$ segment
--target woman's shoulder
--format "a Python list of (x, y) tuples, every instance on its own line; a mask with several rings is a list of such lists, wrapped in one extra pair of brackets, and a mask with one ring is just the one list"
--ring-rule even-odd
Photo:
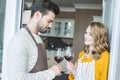
[(101, 54), (101, 56), (99, 60), (101, 61), (105, 61), (104, 62), (109, 60), (110, 56), (110, 53), (107, 51), (103, 51)]
[(85, 53), (84, 51), (80, 51), (79, 56), (78, 54), (78, 59), (82, 57)]
[(107, 51), (103, 51), (101, 54), (101, 56), (109, 56), (111, 54)]

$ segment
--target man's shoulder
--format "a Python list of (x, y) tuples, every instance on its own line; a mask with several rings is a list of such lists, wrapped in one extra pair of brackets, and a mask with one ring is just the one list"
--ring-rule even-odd
[(13, 37), (14, 38), (26, 38), (28, 35), (27, 31), (23, 28), (22, 28), (19, 30), (18, 31)]
[(22, 29), (21, 29), (11, 38), (11, 42), (16, 42), (23, 41), (23, 40), (27, 39), (28, 34), (23, 27)]
[(23, 37), (25, 33), (26, 35), (27, 31), (24, 29), (26, 28), (22, 28), (19, 30), (18, 31), (16, 34), (17, 35), (23, 35)]

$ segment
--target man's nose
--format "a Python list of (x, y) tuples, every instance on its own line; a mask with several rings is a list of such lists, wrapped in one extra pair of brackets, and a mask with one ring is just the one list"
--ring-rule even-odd
[(52, 27), (52, 23), (50, 23), (49, 26), (50, 29)]

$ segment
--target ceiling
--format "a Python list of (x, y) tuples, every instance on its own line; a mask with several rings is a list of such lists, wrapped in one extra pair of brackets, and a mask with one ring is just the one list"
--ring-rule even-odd
[[(51, 0), (54, 1), (56, 3), (61, 7), (74, 7), (74, 4), (102, 4), (102, 0)], [(25, 0), (25, 2), (33, 2), (33, 0)], [(36, 0), (34, 1), (38, 1), (40, 0)]]
[(102, 0), (51, 0), (57, 3), (60, 7), (75, 7), (72, 5), (77, 4), (102, 4)]

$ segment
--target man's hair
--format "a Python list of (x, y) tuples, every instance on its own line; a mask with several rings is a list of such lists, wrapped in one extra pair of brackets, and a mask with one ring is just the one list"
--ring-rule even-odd
[(46, 15), (48, 11), (52, 11), (55, 15), (58, 15), (60, 11), (58, 5), (53, 2), (54, 1), (48, 0), (43, 0), (45, 1), (41, 1), (34, 3), (36, 4), (33, 4), (31, 11), (31, 17), (33, 17), (33, 16), (36, 11), (39, 11), (43, 14), (41, 15)]

